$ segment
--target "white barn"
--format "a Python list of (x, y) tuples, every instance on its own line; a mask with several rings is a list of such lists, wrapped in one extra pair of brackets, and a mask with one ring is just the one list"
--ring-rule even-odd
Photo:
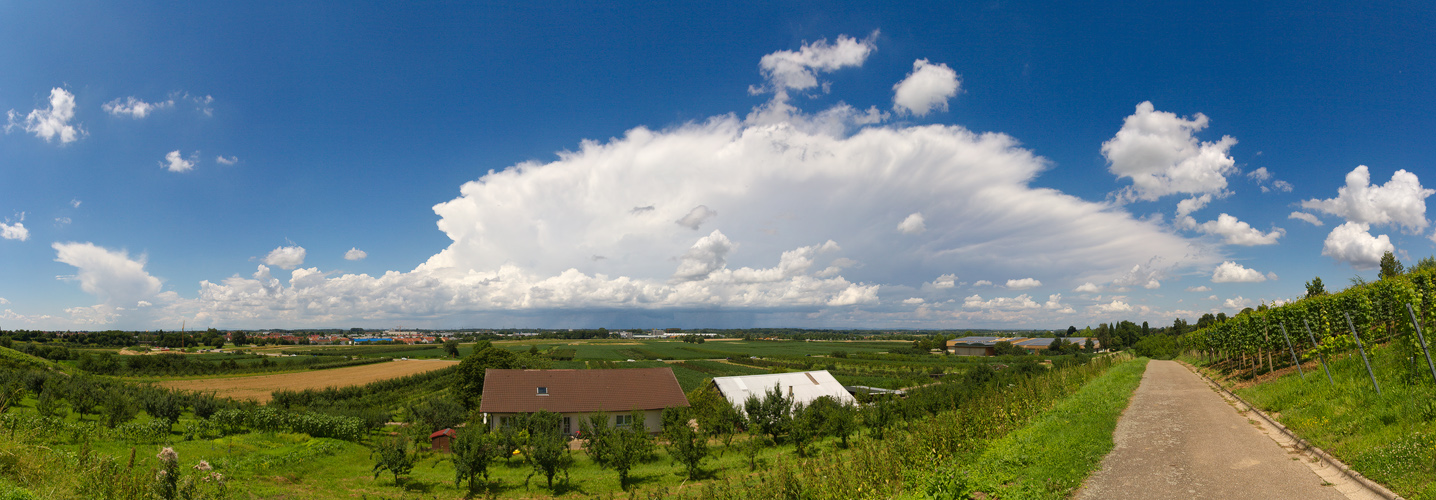
[(841, 403), (856, 404), (855, 398), (826, 370), (815, 371), (739, 376), (717, 377), (713, 378), (713, 383), (722, 395), (736, 407), (742, 408), (749, 395), (755, 395), (760, 399), (764, 398), (765, 393), (776, 385), (796, 402), (806, 405), (823, 396), (830, 396)]

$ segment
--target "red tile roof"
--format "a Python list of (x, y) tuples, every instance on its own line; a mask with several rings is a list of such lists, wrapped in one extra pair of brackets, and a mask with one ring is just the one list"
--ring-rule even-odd
[[(480, 411), (486, 413), (528, 413), (543, 410), (560, 413), (608, 412), (613, 413), (625, 413), (634, 409), (645, 410), (690, 406), (671, 369), (664, 367), (634, 369), (550, 370), (510, 370), (490, 369), (486, 370)], [(547, 395), (538, 394), (539, 387), (546, 388)]]

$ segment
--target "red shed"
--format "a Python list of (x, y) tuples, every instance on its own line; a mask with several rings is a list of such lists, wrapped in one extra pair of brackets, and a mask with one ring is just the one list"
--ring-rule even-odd
[(431, 450), (444, 453), (450, 453), (450, 444), (456, 436), (456, 431), (450, 427), (442, 430), (432, 433), (430, 437), (431, 441)]

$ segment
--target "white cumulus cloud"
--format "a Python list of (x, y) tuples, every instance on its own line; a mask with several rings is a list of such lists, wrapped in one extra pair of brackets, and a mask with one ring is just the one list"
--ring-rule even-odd
[(1151, 101), (1138, 104), (1135, 113), (1125, 119), (1122, 127), (1112, 139), (1103, 143), (1101, 150), (1109, 162), (1109, 171), (1121, 178), (1130, 178), (1133, 184), (1122, 193), (1129, 199), (1154, 201), (1163, 196), (1180, 193), (1197, 194), (1222, 194), (1227, 188), (1227, 175), (1237, 172), (1235, 160), (1227, 154), (1237, 140), (1226, 135), (1216, 142), (1201, 142), (1193, 135), (1208, 126), (1208, 118), (1200, 113), (1191, 118), (1183, 118), (1169, 112), (1156, 111)]
[(943, 289), (948, 289), (956, 286), (957, 276), (954, 274), (943, 274), (933, 281), (932, 284), (934, 288)]
[(1222, 237), (1224, 243), (1228, 244), (1245, 246), (1266, 245), (1276, 244), (1278, 239), (1285, 234), (1285, 229), (1275, 228), (1271, 231), (1266, 233), (1252, 227), (1248, 223), (1240, 221), (1235, 217), (1222, 212), (1216, 221), (1209, 221), (1196, 226), (1197, 229), (1204, 233)]
[(278, 247), (270, 252), (263, 260), (265, 264), (287, 270), (292, 270), (302, 265), (306, 255), (306, 250), (302, 247), (295, 245)]
[(1021, 279), (1009, 279), (1006, 283), (1006, 288), (1017, 290), (1022, 290), (1034, 288), (1041, 286), (1041, 282), (1039, 280), (1032, 278), (1023, 278)]
[(175, 150), (166, 154), (164, 161), (160, 162), (161, 167), (165, 168), (171, 172), (187, 172), (194, 169), (197, 153), (188, 159), (182, 156), (180, 150)]
[(34, 109), (22, 118), (14, 109), (7, 112), (8, 121), (5, 128), (7, 133), (13, 128), (19, 128), (49, 142), (57, 137), (62, 144), (75, 141), (85, 132), (77, 126), (69, 124), (75, 115), (76, 102), (73, 94), (57, 86), (51, 90), (49, 101), (50, 107)]
[(1322, 221), (1314, 215), (1306, 212), (1294, 211), (1287, 217), (1290, 219), (1302, 220), (1318, 227), (1324, 225)]
[(222, 155), (216, 157), (216, 162), (220, 164), (228, 166), (237, 164), (239, 160), (237, 156), (231, 156), (227, 157)]
[(119, 97), (102, 105), (102, 109), (109, 114), (116, 116), (126, 116), (136, 119), (143, 119), (153, 112), (173, 107), (174, 103), (173, 99), (153, 103), (144, 101), (130, 95), (122, 101)]
[(913, 213), (903, 220), (897, 227), (898, 231), (902, 233), (911, 235), (916, 234), (920, 234), (926, 230), (924, 219), (921, 213)]
[(1193, 287), (1188, 287), (1185, 291), (1192, 292), (1208, 292), (1212, 289), (1206, 286), (1195, 286)]
[(1085, 282), (1085, 283), (1075, 288), (1074, 291), (1080, 293), (1101, 293), (1101, 287), (1091, 282)]
[(771, 53), (762, 57), (759, 66), (763, 74), (770, 83), (769, 92), (784, 92), (788, 89), (802, 90), (818, 86), (817, 72), (831, 72), (844, 67), (861, 66), (871, 52), (875, 50), (876, 31), (870, 36), (864, 39), (858, 39), (844, 35), (839, 37), (835, 43), (830, 43), (825, 39), (806, 44), (796, 51), (785, 50)]
[(1235, 310), (1239, 312), (1252, 305), (1252, 301), (1241, 296), (1227, 299), (1223, 302), (1226, 308)]
[(913, 297), (903, 300), (903, 304), (908, 305), (920, 305), (926, 302), (924, 298)]
[(55, 261), (74, 266), (78, 270), (74, 279), (78, 280), (82, 290), (99, 298), (105, 305), (121, 307), (133, 307), (139, 301), (152, 298), (160, 293), (162, 285), (161, 281), (144, 270), (145, 258), (131, 259), (127, 252), (111, 250), (89, 243), (57, 243), (51, 245), (57, 253)]
[(1232, 261), (1225, 261), (1216, 267), (1213, 273), (1212, 282), (1217, 283), (1250, 283), (1266, 281), (1269, 277), (1260, 272), (1240, 265)]
[(985, 300), (979, 295), (975, 294), (964, 299), (963, 307), (970, 309), (988, 309), (1007, 310), (1040, 309), (1042, 305), (1032, 300), (1030, 296), (1026, 294), (1019, 295), (1015, 297), (999, 297), (989, 300)]
[(979, 280), (973, 283), (973, 287), (990, 286), (994, 284), (988, 280)]
[(1097, 304), (1089, 307), (1089, 310), (1099, 314), (1129, 312), (1133, 310), (1133, 306), (1122, 300), (1116, 300), (1115, 298), (1112, 302), (1103, 304)]
[(367, 256), (367, 252), (360, 250), (355, 247), (345, 252), (344, 257), (346, 260), (355, 261), (364, 260)]
[(1378, 186), (1370, 184), (1371, 177), (1368, 169), (1365, 165), (1357, 167), (1345, 176), (1346, 185), (1338, 189), (1338, 197), (1329, 199), (1314, 199), (1302, 201), (1301, 206), (1306, 209), (1315, 210), (1342, 217), (1351, 222), (1360, 224), (1401, 226), (1412, 232), (1420, 231), (1427, 226), (1425, 198), (1436, 194), (1436, 190), (1424, 188), (1415, 174), (1404, 170), (1397, 170), (1386, 184)]
[(15, 222), (14, 224), (0, 223), (0, 238), (11, 240), (27, 241), (29, 237), (29, 230), (20, 222)]
[(914, 61), (912, 72), (907, 75), (905, 79), (894, 85), (893, 109), (901, 113), (905, 112), (915, 116), (924, 116), (935, 110), (948, 111), (948, 100), (959, 93), (960, 79), (956, 72), (945, 64), (931, 64), (926, 58)]
[(1334, 228), (1328, 235), (1324, 242), (1322, 254), (1342, 262), (1348, 263), (1357, 269), (1370, 269), (1379, 266), (1381, 257), (1387, 252), (1394, 252), (1395, 248), (1387, 235), (1372, 236), (1369, 232), (1370, 224), (1349, 221)]

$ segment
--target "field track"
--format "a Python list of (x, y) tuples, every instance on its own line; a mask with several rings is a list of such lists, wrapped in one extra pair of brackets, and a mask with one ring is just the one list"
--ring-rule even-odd
[(381, 380), (406, 376), (439, 369), (454, 365), (457, 361), (439, 360), (399, 360), (358, 366), (281, 374), (167, 381), (157, 384), (167, 388), (194, 391), (212, 391), (223, 397), (255, 400), (263, 403), (270, 400), (272, 391), (279, 389), (297, 390), (365, 384)]

